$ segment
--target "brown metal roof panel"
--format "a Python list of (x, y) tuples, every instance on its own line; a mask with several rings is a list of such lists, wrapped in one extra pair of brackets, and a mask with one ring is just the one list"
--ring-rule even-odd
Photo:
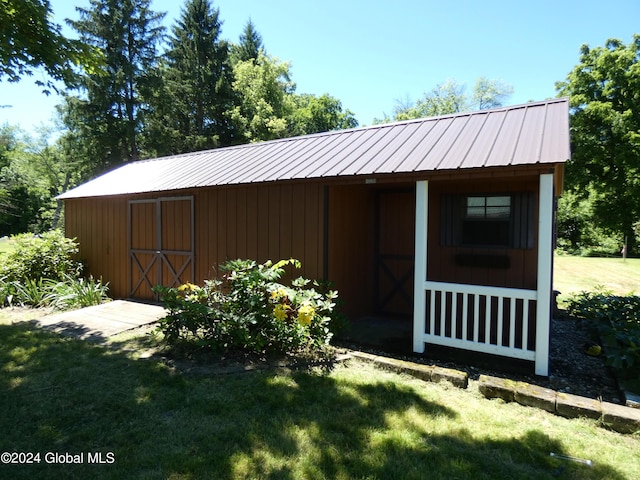
[(546, 108), (536, 107), (538, 108), (525, 108), (525, 114), (512, 161), (512, 165), (540, 163), (540, 153), (543, 135), (544, 123), (546, 115)]
[(342, 138), (338, 139), (340, 141), (326, 150), (320, 151), (312, 163), (304, 162), (304, 169), (297, 173), (298, 178), (318, 178), (328, 176), (334, 176), (339, 174), (340, 166), (340, 161), (361, 144), (363, 135), (366, 139), (370, 134), (369, 130), (364, 129), (362, 130), (355, 130)]
[(279, 155), (276, 162), (272, 162), (272, 167), (271, 172), (265, 180), (272, 181), (291, 178), (288, 173), (293, 168), (303, 162), (308, 158), (310, 152), (319, 145), (318, 144), (323, 143), (323, 137), (310, 138), (306, 141), (298, 140), (288, 145), (288, 148)]
[(502, 111), (488, 113), (485, 117), (485, 120), (475, 139), (471, 149), (468, 153), (461, 166), (463, 168), (475, 168), (484, 167), (488, 158), (489, 157), (499, 135), (506, 116), (506, 112)]
[(467, 117), (440, 118), (434, 127), (407, 159), (403, 166), (403, 171), (429, 171), (436, 170), (441, 160), (451, 147), (450, 140), (457, 138), (463, 126), (467, 121)]
[(365, 129), (360, 135), (352, 137), (352, 140), (326, 162), (323, 164), (323, 168), (316, 173), (321, 177), (334, 176), (343, 176), (343, 170), (359, 158), (363, 153), (373, 143), (378, 129)]
[(451, 145), (436, 168), (440, 169), (450, 169), (467, 168), (467, 164), (468, 158), (477, 155), (475, 151), (475, 144), (479, 134), (487, 119), (491, 114), (487, 113), (483, 115), (470, 115), (464, 125), (457, 125), (458, 129), (458, 135), (451, 141)]
[[(395, 140), (394, 144), (397, 148), (387, 162), (376, 169), (376, 173), (412, 172), (411, 168), (407, 167), (410, 158), (418, 147), (425, 148), (422, 142), (434, 142), (433, 138), (439, 138), (439, 131), (433, 132), (439, 123), (439, 120), (428, 119), (415, 124), (417, 127), (404, 143)], [(430, 140), (425, 140), (426, 137)]]
[(311, 177), (311, 172), (321, 168), (324, 162), (326, 162), (328, 156), (337, 154), (343, 147), (349, 143), (350, 135), (327, 135), (318, 137), (316, 146), (309, 151), (309, 155), (290, 165), (287, 170), (288, 172), (287, 177), (281, 176), (282, 179), (287, 178), (298, 179)]
[(282, 141), (275, 141), (263, 144), (258, 147), (258, 144), (254, 144), (244, 152), (244, 155), (229, 169), (225, 173), (221, 180), (221, 184), (227, 184), (250, 183), (257, 181), (264, 181), (268, 171), (273, 169), (278, 162), (278, 156), (289, 148), (290, 142)]
[(541, 153), (540, 157), (542, 162), (563, 162), (570, 159), (569, 116), (569, 106), (568, 102), (559, 102), (554, 104), (549, 105), (542, 142)]
[(357, 149), (352, 152), (351, 156), (352, 158), (350, 162), (345, 162), (344, 166), (340, 171), (340, 175), (350, 175), (361, 174), (364, 172), (371, 172), (371, 168), (368, 165), (394, 138), (402, 129), (400, 125), (392, 128), (388, 127), (381, 127), (372, 130), (372, 135), (368, 139), (363, 139)]
[(380, 141), (376, 148), (369, 151), (366, 157), (366, 162), (353, 174), (367, 175), (380, 173), (382, 167), (388, 164), (396, 153), (422, 124), (415, 122), (408, 122), (392, 127), (385, 127), (384, 129), (387, 133), (384, 138)]
[(525, 108), (519, 108), (514, 110), (507, 110), (505, 119), (501, 129), (496, 136), (494, 145), (485, 163), (485, 166), (504, 166), (511, 165), (513, 157), (515, 151), (525, 115)]

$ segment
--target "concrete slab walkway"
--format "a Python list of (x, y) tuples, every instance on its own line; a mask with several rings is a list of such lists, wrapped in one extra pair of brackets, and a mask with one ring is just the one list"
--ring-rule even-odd
[(99, 305), (72, 311), (53, 314), (38, 319), (38, 325), (44, 328), (64, 335), (68, 335), (83, 339), (95, 341), (104, 341), (109, 337), (131, 329), (155, 322), (166, 315), (166, 310), (162, 306), (127, 300), (117, 300)]

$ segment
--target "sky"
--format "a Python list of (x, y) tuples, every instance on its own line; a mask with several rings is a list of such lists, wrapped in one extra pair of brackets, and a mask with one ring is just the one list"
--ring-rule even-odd
[[(221, 37), (235, 43), (250, 18), (261, 36), (267, 53), (291, 64), (292, 79), (297, 85), (296, 92), (320, 95), (326, 92), (340, 100), (344, 109), (352, 110), (360, 125), (371, 125), (374, 119), (391, 113), (398, 100), (416, 100), (450, 78), (465, 85), (469, 94), (477, 78), (481, 76), (513, 85), (514, 92), (507, 103), (513, 105), (556, 97), (555, 82), (563, 80), (578, 62), (580, 45), (603, 46), (608, 38), (618, 38), (628, 45), (634, 33), (640, 33), (640, 0), (628, 0), (430, 0), (212, 0), (223, 22)], [(0, 106), (11, 105), (0, 109), (0, 124), (16, 125), (32, 134), (38, 126), (51, 124), (59, 98), (55, 95), (46, 96), (34, 82), (36, 78), (46, 79), (41, 72), (13, 84), (0, 80)], [(87, 7), (90, 0), (50, 0), (55, 22), (63, 26), (66, 18), (79, 19), (74, 7)], [(167, 12), (164, 23), (168, 30), (180, 14), (184, 0), (150, 0), (153, 11)], [(64, 33), (73, 37), (74, 31), (65, 26)]]

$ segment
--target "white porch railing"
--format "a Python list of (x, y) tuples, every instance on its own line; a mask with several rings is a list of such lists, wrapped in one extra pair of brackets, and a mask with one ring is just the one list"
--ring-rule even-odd
[[(544, 173), (539, 176), (537, 279), (536, 290), (527, 290), (458, 284), (452, 284), (427, 281), (427, 235), (429, 207), (428, 181), (424, 180), (416, 182), (415, 274), (414, 287), (414, 353), (424, 353), (426, 344), (433, 343), (535, 361), (535, 374), (549, 376), (549, 348), (553, 247), (553, 221), (554, 173)], [(529, 336), (535, 330), (535, 339)]]
[(535, 325), (536, 316), (534, 312), (537, 296), (537, 291), (518, 289), (426, 281), (424, 285), (425, 305), (425, 330), (422, 342), (527, 360), (535, 360), (535, 337), (531, 336)]

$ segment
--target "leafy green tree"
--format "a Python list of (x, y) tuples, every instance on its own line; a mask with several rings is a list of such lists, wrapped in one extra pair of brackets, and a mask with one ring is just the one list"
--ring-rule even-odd
[[(52, 79), (73, 83), (74, 67), (82, 65), (89, 70), (98, 67), (102, 58), (99, 52), (80, 41), (65, 38), (61, 33), (61, 26), (51, 22), (53, 14), (49, 0), (0, 0), (0, 81), (4, 76), (11, 82), (19, 81), (23, 76), (31, 76), (36, 68), (42, 67)], [(55, 87), (54, 82), (37, 80), (34, 82), (43, 87), (46, 94)]]
[(163, 83), (162, 89), (157, 90), (151, 105), (154, 109), (147, 125), (150, 130), (151, 141), (168, 139), (171, 144), (157, 150), (161, 153), (177, 153), (210, 148), (233, 143), (233, 129), (227, 113), (233, 106), (233, 72), (229, 60), (229, 47), (226, 41), (220, 40), (221, 24), (219, 17), (219, 9), (214, 9), (209, 0), (189, 0), (182, 11), (181, 16), (173, 27), (169, 42), (169, 48), (165, 56), (165, 64), (160, 73)]
[(630, 253), (636, 248), (634, 225), (640, 218), (640, 37), (635, 34), (630, 45), (625, 45), (619, 40), (609, 39), (604, 47), (591, 48), (586, 45), (581, 46), (579, 62), (568, 75), (566, 80), (555, 85), (559, 94), (570, 98), (571, 116), (572, 157), (566, 167), (566, 183), (568, 188), (584, 196), (592, 192), (594, 220), (602, 227), (612, 232), (618, 232), (628, 238)]
[(233, 63), (251, 60), (257, 63), (260, 53), (265, 53), (264, 51), (262, 38), (255, 28), (253, 23), (250, 18), (239, 38), (239, 44), (232, 46), (232, 58), (235, 62)]
[(512, 86), (498, 80), (490, 80), (485, 77), (478, 77), (476, 81), (471, 99), (472, 105), (479, 110), (502, 107), (511, 95), (512, 95), (514, 90)]
[(375, 123), (398, 121), (457, 113), (480, 109), (495, 108), (503, 105), (513, 92), (513, 87), (500, 81), (490, 80), (480, 76), (476, 81), (471, 97), (465, 93), (465, 85), (451, 79), (439, 84), (430, 91), (425, 93), (423, 97), (414, 103), (409, 100), (397, 101), (392, 118), (386, 116), (381, 120), (376, 119)]
[(46, 179), (41, 178), (33, 167), (37, 165), (32, 146), (24, 141), (24, 136), (18, 128), (5, 125), (0, 131), (0, 236), (15, 234), (28, 231), (40, 231), (48, 227), (43, 215), (51, 198), (47, 185)]
[(290, 77), (290, 64), (260, 53), (256, 62), (250, 60), (238, 62), (234, 66), (234, 80), (233, 85), (234, 91), (238, 97), (238, 103), (230, 113), (239, 137), (242, 143), (275, 139), (285, 137), (288, 132), (288, 125), (287, 118), (293, 110), (293, 103), (290, 95), (294, 92), (295, 86)]
[(164, 30), (160, 23), (164, 15), (149, 10), (150, 0), (90, 0), (90, 8), (77, 8), (80, 15), (80, 20), (70, 22), (80, 35), (82, 41), (99, 49), (104, 53), (106, 67), (99, 73), (85, 71), (79, 78), (79, 82), (86, 96), (67, 99), (64, 118), (68, 127), (80, 131), (78, 139), (85, 143), (86, 154), (96, 162), (96, 170), (103, 170), (124, 161), (136, 160), (142, 157), (139, 145), (139, 137), (144, 121), (145, 111), (148, 107), (145, 97), (151, 89), (155, 88), (157, 80), (151, 75), (157, 62), (157, 46), (162, 38)]
[(343, 111), (341, 102), (337, 99), (327, 94), (319, 96), (308, 94), (293, 94), (294, 108), (289, 118), (289, 135), (301, 135), (357, 127), (358, 123), (353, 113), (349, 110)]

